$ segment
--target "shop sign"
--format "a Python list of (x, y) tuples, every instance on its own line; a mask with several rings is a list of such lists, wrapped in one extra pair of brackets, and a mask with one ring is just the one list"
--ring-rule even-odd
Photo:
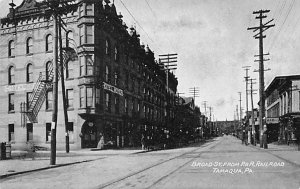
[(275, 124), (279, 123), (279, 118), (266, 118), (266, 123), (269, 124)]
[(9, 92), (18, 92), (30, 90), (33, 90), (33, 86), (35, 85), (32, 84), (18, 84), (14, 85), (8, 85), (4, 86), (4, 92), (8, 93)]
[(123, 90), (117, 88), (104, 82), (103, 83), (103, 87), (104, 89), (112, 92), (117, 94), (121, 96), (123, 96)]

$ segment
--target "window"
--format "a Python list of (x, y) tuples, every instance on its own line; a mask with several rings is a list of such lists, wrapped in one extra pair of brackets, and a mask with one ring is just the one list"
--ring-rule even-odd
[(27, 123), (26, 128), (27, 126), (27, 133), (26, 131), (27, 135), (27, 141), (32, 141), (33, 139), (33, 124), (31, 123)]
[(14, 56), (15, 56), (15, 51), (14, 53), (15, 48), (15, 44), (13, 40), (11, 40), (10, 42), (9, 40), (8, 51), (8, 55), (9, 57)]
[(51, 34), (50, 34), (46, 36), (46, 52), (53, 51), (53, 38)]
[(136, 100), (132, 99), (131, 104), (131, 112), (134, 112), (134, 107), (135, 101)]
[(105, 54), (108, 55), (109, 55), (110, 51), (110, 43), (108, 39), (106, 39), (105, 44)]
[(89, 107), (93, 107), (93, 88), (91, 87), (87, 87), (86, 89), (86, 93), (87, 105), (85, 106)]
[(68, 89), (66, 90), (67, 104), (67, 108), (73, 108), (74, 107), (73, 104), (74, 98), (73, 93), (73, 89)]
[(53, 95), (52, 91), (48, 91), (47, 93), (46, 100), (46, 109), (49, 110), (53, 109)]
[(125, 111), (124, 109), (125, 113), (128, 113), (128, 101), (126, 97), (125, 97), (124, 101), (124, 105)]
[(84, 107), (84, 87), (81, 87), (80, 90), (80, 95), (79, 93), (80, 97), (80, 106), (81, 108)]
[(93, 15), (93, 5), (91, 4), (86, 4), (86, 15)]
[(79, 58), (80, 70), (79, 69), (80, 73), (80, 76), (86, 75), (83, 73), (85, 73), (84, 66), (85, 65), (84, 60), (84, 56), (80, 56)]
[(46, 123), (46, 142), (50, 142), (51, 140), (51, 123)]
[(9, 124), (8, 127), (8, 141), (11, 142), (15, 141), (14, 128), (14, 124)]
[(105, 96), (105, 107), (106, 111), (110, 112), (111, 111), (110, 102), (110, 98), (111, 98), (109, 93), (106, 93)]
[(118, 73), (117, 70), (114, 74), (114, 85), (117, 86), (118, 86), (118, 84), (119, 78), (118, 79), (119, 75), (118, 77)]
[(15, 70), (13, 66), (11, 66), (10, 68), (9, 66), (8, 75), (8, 83), (10, 84), (14, 84), (15, 82)]
[(93, 30), (93, 26), (86, 26), (86, 42), (87, 44), (91, 44), (94, 43), (93, 40), (93, 32), (94, 34)]
[(32, 96), (32, 92), (27, 92), (26, 95), (26, 101), (27, 109), (29, 109), (30, 108), (30, 104)]
[(93, 75), (93, 60), (91, 55), (84, 56), (86, 57), (86, 75)]
[(114, 60), (117, 61), (118, 61), (118, 49), (119, 48), (115, 47), (114, 52)]
[(32, 66), (33, 68), (32, 64), (28, 64), (27, 67), (27, 74), (26, 81), (29, 82), (33, 82), (33, 70)]
[(73, 63), (70, 61), (68, 61), (66, 65), (66, 78), (69, 79), (74, 77)]
[(50, 61), (46, 63), (46, 80), (50, 80), (50, 77), (52, 73), (52, 62)]
[(79, 29), (79, 43), (81, 46), (84, 42), (84, 35), (83, 26), (80, 26)]
[(33, 52), (33, 39), (30, 37), (29, 37), (26, 42), (26, 54), (32, 54)]
[(14, 111), (14, 102), (15, 101), (14, 97), (15, 99), (14, 94), (9, 94), (9, 105), (8, 110), (10, 111)]
[(105, 81), (108, 82), (109, 82), (109, 69), (107, 65), (105, 68)]
[(70, 47), (70, 44), (74, 43), (74, 36), (72, 31), (68, 31), (66, 35), (66, 47)]
[(96, 106), (100, 104), (100, 88), (96, 88), (96, 93), (95, 102), (96, 100), (95, 104), (96, 102)]
[(119, 97), (117, 96), (115, 96), (115, 110), (116, 114), (119, 114), (120, 111), (119, 106)]

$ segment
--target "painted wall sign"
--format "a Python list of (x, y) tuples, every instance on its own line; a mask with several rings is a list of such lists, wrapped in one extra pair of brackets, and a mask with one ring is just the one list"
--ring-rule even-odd
[(18, 84), (14, 85), (7, 85), (3, 87), (4, 92), (8, 93), (9, 92), (15, 92), (28, 91), (26, 90), (30, 91), (33, 90), (34, 84)]
[(104, 82), (103, 83), (103, 87), (104, 89), (112, 92), (117, 94), (121, 96), (123, 96), (123, 90), (117, 88)]

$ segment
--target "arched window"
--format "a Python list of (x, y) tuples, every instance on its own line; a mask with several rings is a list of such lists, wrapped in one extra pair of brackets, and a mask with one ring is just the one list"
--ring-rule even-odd
[(117, 61), (118, 61), (118, 50), (117, 46), (115, 46), (114, 53), (114, 60)]
[(105, 68), (105, 81), (108, 82), (109, 82), (109, 69), (107, 65)]
[(29, 82), (33, 82), (33, 70), (32, 66), (33, 68), (32, 64), (28, 64), (27, 67), (27, 74), (26, 81)]
[(50, 61), (46, 63), (46, 80), (49, 80), (51, 75), (53, 67), (52, 69), (52, 62)]
[(106, 39), (105, 44), (105, 53), (107, 56), (110, 52), (110, 43), (108, 39)]
[(15, 82), (15, 70), (13, 66), (10, 66), (8, 72), (8, 83), (10, 84), (14, 84)]
[(53, 38), (51, 34), (48, 34), (46, 37), (46, 51), (48, 52), (49, 51), (53, 51)]
[(74, 77), (73, 64), (71, 61), (68, 61), (66, 64), (66, 78), (69, 78), (67, 79), (72, 78)]
[(114, 74), (114, 85), (117, 86), (118, 86), (119, 80), (119, 75), (118, 71), (115, 71)]
[(26, 42), (26, 54), (30, 54), (33, 53), (33, 41), (31, 37), (29, 37)]
[(11, 40), (10, 42), (9, 40), (8, 51), (8, 56), (10, 57), (16, 55), (14, 54), (15, 44), (13, 40)]
[(74, 42), (74, 36), (72, 31), (68, 31), (66, 35), (66, 47), (70, 47), (71, 44), (71, 47)]

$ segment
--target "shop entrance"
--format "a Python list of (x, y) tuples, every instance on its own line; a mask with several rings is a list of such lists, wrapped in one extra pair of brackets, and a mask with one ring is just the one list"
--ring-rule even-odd
[(97, 146), (97, 134), (96, 136), (97, 130), (95, 124), (92, 122), (90, 122), (86, 121), (83, 125), (81, 131), (81, 147), (84, 148), (96, 148)]

